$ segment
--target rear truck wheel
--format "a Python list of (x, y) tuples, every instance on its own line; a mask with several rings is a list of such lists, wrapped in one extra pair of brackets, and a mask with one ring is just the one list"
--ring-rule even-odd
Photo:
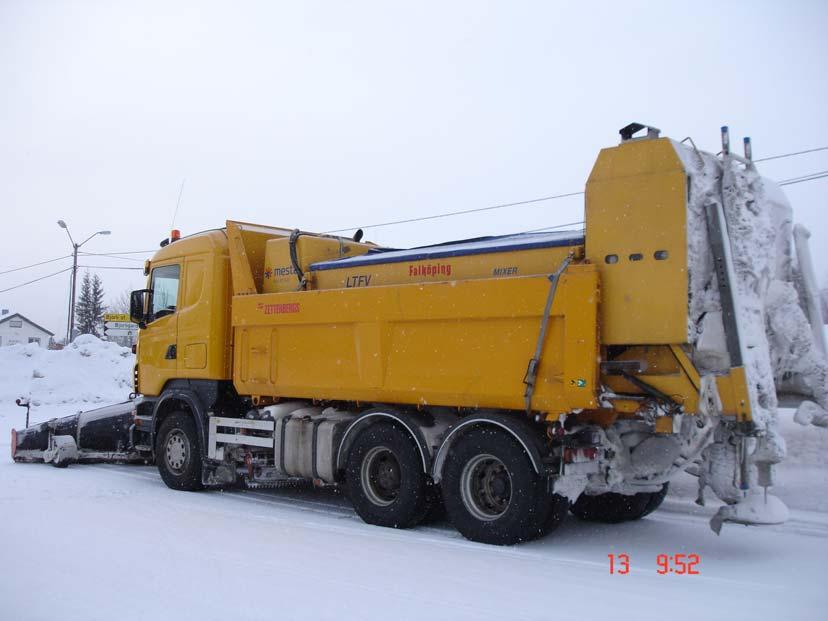
[(625, 521), (631, 521), (643, 518), (659, 508), (668, 493), (669, 483), (665, 483), (660, 491), (650, 493), (644, 492), (629, 496), (613, 493), (608, 493), (595, 496), (582, 495), (571, 507), (572, 513), (582, 520), (609, 523), (619, 523)]
[(547, 533), (559, 524), (566, 511), (567, 501), (562, 497), (547, 491), (545, 479), (536, 473), (523, 447), (510, 435), (500, 430), (485, 427), (468, 432), (458, 439), (447, 456), (441, 483), (445, 507), (450, 520), (463, 536), (473, 541), (498, 545), (509, 545), (534, 539)]
[(439, 485), (432, 485), (429, 489), (428, 510), (420, 523), (430, 525), (442, 522), (447, 519), (447, 515), (443, 501)]
[(346, 485), (350, 499), (357, 513), (365, 523), (394, 528), (410, 528), (421, 522), (429, 509), (430, 487), (428, 479), (424, 472), (421, 455), (413, 439), (405, 431), (393, 424), (384, 422), (371, 425), (361, 432), (352, 445), (346, 465)]
[(650, 493), (650, 497), (644, 511), (640, 517), (646, 516), (658, 509), (664, 501), (669, 489), (669, 482), (663, 485), (662, 489), (658, 492)]
[(552, 502), (547, 506), (548, 512), (546, 518), (541, 520), (541, 530), (539, 536), (542, 537), (548, 534), (557, 528), (567, 516), (570, 503), (568, 499), (557, 494), (551, 494), (552, 498)]
[(652, 493), (644, 492), (631, 495), (625, 495), (614, 493), (608, 493), (592, 496), (582, 494), (571, 508), (571, 512), (581, 520), (608, 523), (617, 523), (639, 519), (655, 511), (662, 503), (667, 493), (669, 484), (665, 484), (661, 491)]
[(203, 489), (202, 478), (202, 458), (195, 424), (191, 417), (183, 412), (178, 411), (172, 413), (165, 418), (160, 427), (157, 438), (156, 447), (156, 460), (161, 477), (169, 488), (177, 490), (194, 491)]

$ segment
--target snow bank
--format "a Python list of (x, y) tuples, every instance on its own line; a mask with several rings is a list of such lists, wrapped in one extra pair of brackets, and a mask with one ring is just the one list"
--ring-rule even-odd
[[(763, 429), (774, 419), (777, 406), (770, 355), (770, 347), (765, 328), (764, 298), (770, 284), (790, 262), (790, 254), (785, 243), (777, 239), (777, 232), (790, 231), (790, 217), (773, 218), (778, 211), (771, 208), (763, 192), (762, 180), (754, 170), (739, 170), (735, 165), (727, 166), (711, 154), (695, 151), (675, 142), (676, 149), (690, 173), (691, 185), (688, 206), (689, 313), (688, 340), (692, 344), (703, 341), (705, 332), (714, 328), (708, 318), (720, 314), (722, 309), (710, 248), (706, 212), (718, 205), (722, 205), (729, 230), (736, 282), (731, 284), (739, 299), (736, 309), (744, 360), (750, 379), (751, 403), (755, 422)], [(725, 372), (730, 365), (723, 366), (721, 357), (714, 363), (708, 356), (695, 362), (703, 374)]]
[(757, 498), (757, 489), (774, 485), (774, 468), (786, 455), (785, 438), (780, 429), (778, 391), (809, 397), (817, 403), (805, 402), (794, 420), (802, 424), (828, 425), (828, 361), (815, 340), (808, 313), (814, 314), (815, 303), (805, 304), (808, 291), (813, 298), (814, 280), (809, 274), (809, 256), (803, 240), (807, 234), (793, 226), (793, 210), (778, 185), (762, 177), (753, 165), (732, 157), (721, 158), (674, 142), (674, 147), (685, 165), (690, 183), (687, 212), (689, 298), (688, 317), (688, 341), (693, 347), (693, 361), (703, 376), (717, 375), (740, 363), (732, 359), (725, 342), (718, 279), (712, 257), (707, 217), (724, 217), (728, 238), (725, 245), (730, 286), (733, 293), (741, 362), (746, 372), (752, 419), (760, 433), (754, 441), (739, 440), (725, 427), (718, 428), (716, 441), (703, 454), (701, 486), (710, 486), (719, 498), (732, 506), (724, 507), (710, 524), (717, 532), (723, 521), (752, 521), (771, 524), (784, 518), (783, 503), (769, 497)]
[(722, 340), (711, 336), (721, 333), (721, 303), (709, 245), (706, 212), (717, 205), (722, 205), (730, 237), (735, 276), (734, 290), (739, 300), (736, 310), (743, 350), (743, 362), (748, 373), (753, 417), (759, 428), (773, 432), (778, 404), (775, 389), (812, 397), (822, 409), (828, 409), (828, 363), (816, 346), (808, 319), (802, 307), (801, 272), (793, 250), (793, 219), (791, 206), (781, 189), (773, 182), (760, 176), (754, 167), (743, 168), (735, 159), (725, 163), (716, 156), (673, 143), (690, 174), (690, 199), (688, 203), (688, 248), (689, 294), (688, 339), (698, 350), (694, 360), (701, 373), (722, 373), (730, 366), (727, 355), (711, 350), (708, 343)]
[(18, 398), (30, 399), (34, 406), (78, 403), (83, 410), (83, 404), (97, 404), (112, 403), (126, 400), (132, 389), (132, 380), (134, 357), (130, 350), (111, 342), (107, 342), (90, 335), (82, 335), (66, 348), (58, 351), (45, 350), (34, 344), (8, 346), (0, 348), (0, 402), (12, 402)]
[[(828, 329), (828, 287), (826, 287), (821, 290), (822, 312), (823, 318), (826, 326)], [(826, 338), (828, 341), (828, 334)], [(825, 331), (828, 332), (828, 330)]]

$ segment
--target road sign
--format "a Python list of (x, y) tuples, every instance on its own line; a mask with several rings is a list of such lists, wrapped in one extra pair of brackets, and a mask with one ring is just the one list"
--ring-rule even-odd
[(105, 330), (109, 331), (113, 329), (134, 330), (138, 327), (136, 324), (130, 322), (116, 321), (107, 321), (105, 324)]
[(108, 313), (104, 314), (103, 318), (105, 322), (130, 322), (130, 318), (129, 314), (123, 313)]
[(138, 331), (137, 326), (135, 328), (127, 330), (128, 329), (106, 329), (104, 334), (108, 337), (135, 337)]

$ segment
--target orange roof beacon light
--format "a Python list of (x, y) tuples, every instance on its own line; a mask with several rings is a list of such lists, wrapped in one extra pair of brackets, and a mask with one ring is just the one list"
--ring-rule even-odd
[(170, 237), (170, 241), (173, 242), (178, 240), (181, 238), (181, 234), (180, 230), (176, 229), (172, 229)]

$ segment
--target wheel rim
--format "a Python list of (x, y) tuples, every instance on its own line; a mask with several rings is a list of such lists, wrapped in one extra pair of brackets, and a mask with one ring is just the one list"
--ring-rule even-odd
[(489, 454), (482, 454), (476, 456), (467, 462), (461, 474), (461, 496), (466, 509), (476, 518), (483, 521), (493, 521), (505, 514), (511, 502), (512, 488), (511, 476), (501, 459)]
[(189, 454), (189, 444), (185, 435), (181, 430), (175, 429), (167, 437), (165, 445), (165, 461), (169, 470), (176, 474), (181, 474), (184, 470), (188, 460)]
[(398, 497), (401, 483), (401, 474), (399, 462), (393, 452), (385, 446), (378, 446), (369, 450), (362, 462), (360, 475), (361, 485), (368, 499), (377, 506), (385, 507), (394, 503)]

